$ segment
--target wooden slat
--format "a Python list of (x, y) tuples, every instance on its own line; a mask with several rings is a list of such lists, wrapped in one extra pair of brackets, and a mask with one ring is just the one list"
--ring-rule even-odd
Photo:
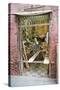
[(31, 62), (27, 61), (23, 61), (23, 63), (27, 63), (25, 62), (30, 63), (34, 63), (39, 64), (37, 63), (44, 64), (50, 64), (48, 63), (44, 63), (44, 61), (35, 61)]
[(38, 24), (26, 25), (20, 25), (20, 27), (32, 27), (41, 26), (39, 27), (44, 26), (48, 26), (50, 24), (48, 23), (44, 23), (42, 24)]
[(23, 63), (27, 63), (25, 62), (30, 63), (44, 63), (44, 61), (35, 61), (31, 62), (27, 61), (23, 61)]
[(28, 62), (33, 62), (38, 55), (39, 55), (40, 51), (41, 50), (38, 51), (30, 58)]
[(23, 73), (23, 67), (22, 54), (23, 54), (22, 51), (22, 31), (20, 27), (19, 30), (20, 28), (19, 35), (19, 52), (20, 50), (19, 54), (20, 53), (19, 57), (20, 61), (19, 63), (20, 75), (24, 74)]

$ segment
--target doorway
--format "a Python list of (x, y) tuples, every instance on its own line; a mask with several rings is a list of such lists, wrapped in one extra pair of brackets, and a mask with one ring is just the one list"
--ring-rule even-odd
[(19, 47), (21, 52), (20, 53), (20, 75), (26, 76), (37, 77), (48, 77), (49, 71), (49, 19), (50, 15), (49, 13), (47, 14), (36, 15), (26, 16), (20, 16), (19, 20), (20, 32), (19, 30), (20, 34), (19, 32), (20, 36), (20, 40), (19, 45), (20, 45)]

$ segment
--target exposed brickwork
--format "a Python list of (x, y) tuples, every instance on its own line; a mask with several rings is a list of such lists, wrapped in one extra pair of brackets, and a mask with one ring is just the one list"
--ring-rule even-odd
[(11, 64), (10, 65), (10, 74), (17, 75), (15, 74), (19, 74), (19, 68), (18, 64), (19, 58), (19, 52), (18, 54), (19, 51), (17, 47), (18, 47), (17, 39), (17, 35), (18, 27), (16, 21), (15, 15), (10, 15), (10, 63), (13, 63)]
[(10, 74), (13, 75), (19, 75), (19, 63), (13, 62), (14, 63), (9, 63), (11, 64), (10, 69)]
[(51, 77), (57, 77), (57, 48), (58, 34), (58, 8), (56, 7), (54, 7), (52, 12), (51, 19), (51, 24), (50, 31), (51, 29), (50, 34), (49, 47), (49, 57), (51, 65), (50, 64), (49, 71), (50, 69), (49, 73)]

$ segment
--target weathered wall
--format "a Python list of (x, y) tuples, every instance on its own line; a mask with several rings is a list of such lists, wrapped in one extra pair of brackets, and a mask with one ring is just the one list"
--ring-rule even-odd
[[(20, 74), (19, 65), (19, 59), (20, 57), (19, 58), (20, 53), (18, 47), (18, 24), (16, 20), (16, 15), (15, 14), (20, 11), (23, 11), (25, 7), (26, 9), (27, 7), (27, 5), (20, 4), (16, 3), (18, 4), (9, 4), (9, 45), (10, 43), (9, 48), (9, 74), (14, 75), (19, 75)], [(30, 6), (29, 4), (28, 6)]]
[(49, 30), (50, 34), (49, 32), (49, 57), (50, 61), (49, 68), (49, 76), (52, 77), (56, 77), (57, 67), (56, 62), (57, 64), (57, 55), (56, 51), (57, 45), (57, 38), (58, 34), (57, 36), (58, 26), (58, 7), (56, 6), (44, 6), (42, 7), (41, 5), (40, 8), (36, 8), (37, 7), (39, 7), (39, 5), (34, 6), (36, 5), (33, 6), (34, 8), (35, 6), (35, 9), (29, 8), (32, 7), (32, 5), (28, 5), (16, 4), (11, 4), (10, 20), (10, 26), (9, 24), (10, 28), (9, 31), (10, 29), (10, 64), (11, 62), (10, 66), (11, 64), (10, 69), (11, 75), (19, 75), (19, 53), (17, 40), (17, 36), (18, 26), (16, 22), (16, 20), (15, 13), (21, 11), (26, 10), (27, 11), (31, 10), (29, 11), (36, 10), (48, 10), (46, 9), (51, 10), (52, 10), (51, 18)]
[(19, 54), (17, 42), (17, 35), (18, 27), (16, 21), (15, 15), (10, 15), (10, 25), (9, 23), (10, 29), (10, 74), (14, 75), (12, 74), (18, 75), (19, 73), (19, 61), (18, 63), (19, 59)]
[(49, 55), (50, 63), (49, 67), (50, 67), (49, 69), (49, 73), (51, 77), (57, 77), (57, 48), (58, 34), (58, 7), (53, 7), (52, 10), (53, 10), (51, 15), (51, 19), (50, 30), (50, 34), (49, 39), (50, 37), (49, 41), (50, 39), (49, 44)]

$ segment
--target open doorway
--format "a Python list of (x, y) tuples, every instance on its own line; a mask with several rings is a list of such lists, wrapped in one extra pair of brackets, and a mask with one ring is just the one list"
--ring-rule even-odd
[(50, 14), (48, 13), (46, 14), (37, 15), (27, 16), (20, 16), (20, 23), (19, 21), (20, 29), (20, 47), (21, 51), (20, 56), (21, 60), (20, 61), (20, 75), (29, 76), (35, 77), (37, 76), (44, 77), (48, 77), (49, 69), (49, 18)]

